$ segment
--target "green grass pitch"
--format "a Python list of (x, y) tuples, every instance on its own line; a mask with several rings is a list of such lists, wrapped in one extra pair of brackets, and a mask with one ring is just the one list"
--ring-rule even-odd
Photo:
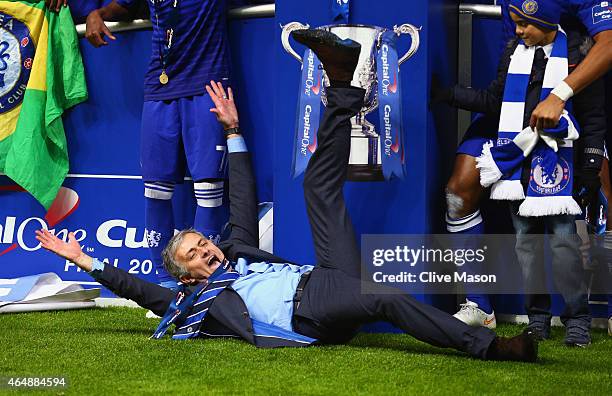
[[(32, 394), (118, 395), (122, 394), (231, 395), (239, 394), (286, 395), (296, 394), (313, 395), (406, 395), (435, 394), (463, 396), (469, 394), (612, 395), (612, 339), (602, 330), (593, 331), (593, 345), (585, 349), (566, 348), (563, 344), (563, 328), (554, 328), (552, 340), (540, 343), (540, 358), (537, 364), (480, 361), (451, 350), (435, 348), (402, 334), (361, 334), (348, 345), (302, 348), (258, 349), (242, 341), (229, 339), (174, 341), (167, 338), (156, 341), (148, 339), (159, 321), (145, 318), (145, 310), (129, 308), (106, 308), (90, 310), (0, 315), (0, 377), (32, 377), (65, 376), (68, 380), (68, 388), (51, 390), (24, 390)], [(500, 335), (513, 335), (521, 332), (521, 326), (502, 325), (497, 329)], [(21, 393), (4, 387), (0, 391), (3, 395)]]

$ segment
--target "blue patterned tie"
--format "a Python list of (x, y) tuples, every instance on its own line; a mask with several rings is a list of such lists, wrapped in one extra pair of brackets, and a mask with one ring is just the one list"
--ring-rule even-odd
[(211, 276), (206, 284), (202, 285), (191, 294), (187, 296), (186, 291), (186, 285), (182, 285), (177, 294), (175, 300), (171, 303), (154, 334), (150, 338), (158, 339), (162, 338), (172, 324), (177, 324), (177, 330), (173, 336), (173, 339), (184, 339), (198, 336), (201, 324), (214, 300), (223, 290), (234, 282), (241, 275), (234, 271), (232, 265), (227, 261), (223, 266), (218, 268)]
[(175, 333), (172, 338), (175, 339), (182, 339), (196, 337), (199, 335), (199, 331), (202, 322), (205, 318), (209, 308), (213, 304), (214, 300), (223, 290), (234, 282), (239, 276), (238, 272), (228, 271), (219, 276), (207, 285), (197, 299), (191, 310), (182, 323), (178, 325)]

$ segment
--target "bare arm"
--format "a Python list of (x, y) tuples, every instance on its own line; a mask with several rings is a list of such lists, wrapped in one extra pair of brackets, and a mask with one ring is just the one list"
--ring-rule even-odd
[(612, 30), (601, 32), (594, 36), (595, 44), (590, 50), (585, 58), (565, 80), (565, 81), (573, 90), (575, 94), (581, 91), (609, 71), (612, 67)]
[[(612, 68), (612, 30), (600, 32), (594, 36), (595, 44), (590, 50), (586, 57), (564, 81), (568, 84), (575, 94), (581, 91), (603, 75)], [(530, 121), (530, 125), (539, 129), (550, 128), (554, 127), (558, 122), (565, 105), (565, 102), (555, 95), (551, 93), (544, 101), (540, 102), (536, 108), (532, 113)]]

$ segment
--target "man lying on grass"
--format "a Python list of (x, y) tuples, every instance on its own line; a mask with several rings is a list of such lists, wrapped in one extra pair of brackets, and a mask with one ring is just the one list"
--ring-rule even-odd
[(177, 294), (85, 255), (72, 234), (67, 244), (43, 229), (36, 234), (43, 247), (75, 263), (116, 294), (129, 299), (163, 317), (152, 338), (161, 338), (171, 325), (175, 324), (174, 339), (218, 336), (239, 337), (259, 347), (305, 346), (317, 343), (344, 343), (350, 340), (364, 323), (386, 320), (418, 339), (439, 347), (451, 347), (482, 359), (536, 361), (538, 343), (525, 333), (512, 338), (497, 337), (492, 330), (482, 327), (471, 327), (448, 314), (380, 284), (369, 285), (376, 293), (363, 294), (360, 273), (360, 254), (343, 198), (343, 190), (350, 148), (351, 118), (362, 108), (365, 90), (349, 86), (360, 54), (360, 45), (350, 40), (341, 41), (336, 35), (320, 30), (301, 30), (293, 33), (295, 39), (313, 49), (323, 64), (332, 85), (327, 91), (328, 105), (317, 135), (318, 147), (308, 166), (304, 180), (304, 194), (317, 257), (317, 266), (297, 265), (258, 249), (257, 214), (255, 184), (246, 147), (238, 129), (238, 117), (231, 90), (227, 94), (221, 84), (211, 82), (207, 89), (216, 107), (212, 110), (226, 131), (229, 155), (230, 237), (217, 246), (195, 230), (185, 230), (173, 237), (164, 251), (164, 264), (169, 272), (183, 283)]

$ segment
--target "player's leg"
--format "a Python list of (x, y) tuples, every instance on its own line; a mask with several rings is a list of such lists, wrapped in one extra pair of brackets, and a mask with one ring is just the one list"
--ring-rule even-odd
[(143, 107), (141, 142), (141, 158), (142, 174), (144, 182), (146, 239), (149, 247), (150, 253), (160, 284), (171, 288), (176, 286), (176, 281), (164, 269), (161, 253), (174, 233), (174, 220), (172, 206), (172, 199), (175, 182), (182, 179), (184, 172), (184, 161), (179, 126), (177, 101), (145, 101)]
[[(446, 186), (447, 216), (447, 226), (450, 232), (458, 232), (472, 230), (477, 226), (481, 227), (482, 221), (479, 210), (480, 200), (484, 194), (485, 189), (480, 185), (479, 176), (479, 172), (476, 166), (476, 158), (471, 155), (459, 153), (456, 157), (452, 174)], [(458, 223), (457, 220), (466, 218), (475, 220), (475, 221)]]
[(350, 148), (351, 118), (362, 108), (364, 97), (364, 90), (349, 86), (359, 55), (359, 45), (353, 42), (343, 43), (331, 33), (320, 31), (309, 31), (305, 32), (294, 32), (294, 39), (311, 47), (319, 57), (333, 85), (326, 91), (328, 103), (317, 131), (317, 149), (310, 161), (304, 179), (304, 193), (309, 220), (317, 257), (317, 264), (324, 267), (337, 268), (354, 277), (360, 277), (360, 255), (353, 229), (345, 204), (343, 193), (343, 187), (346, 177)]
[(152, 261), (154, 265), (160, 285), (170, 288), (175, 288), (178, 282), (167, 273), (163, 265), (162, 252), (174, 233), (174, 217), (172, 207), (172, 198), (175, 184), (167, 182), (145, 181), (144, 184), (145, 208), (145, 234)]
[[(467, 132), (465, 137), (458, 149), (452, 174), (446, 186), (447, 211), (446, 215), (447, 231), (453, 233), (480, 235), (484, 233), (483, 219), (480, 210), (480, 202), (485, 193), (485, 189), (480, 185), (480, 176), (476, 164), (476, 158), (481, 154), (483, 145), (491, 142), (492, 135), (496, 134), (497, 126), (494, 120), (480, 115), (474, 121)], [(479, 325), (491, 328), (496, 328), (496, 319), (488, 295), (472, 292), (466, 284), (466, 303), (462, 304), (460, 309), (454, 316), (470, 325)], [(465, 269), (470, 272), (478, 273), (480, 269), (475, 267)], [(478, 243), (475, 236), (474, 243)]]
[(224, 204), (224, 180), (216, 179), (205, 179), (194, 181), (194, 193), (196, 198), (197, 206), (194, 221), (194, 228), (211, 240), (216, 244), (219, 243), (221, 231), (227, 219), (227, 204)]
[(227, 150), (222, 128), (213, 114), (209, 111), (214, 105), (208, 94), (204, 94), (187, 98), (179, 99), (181, 113), (181, 123), (184, 148), (188, 166), (194, 182), (194, 190), (197, 206), (194, 221), (194, 228), (213, 241), (218, 244), (223, 226), (227, 220), (228, 212), (225, 200), (224, 188), (226, 172)]

